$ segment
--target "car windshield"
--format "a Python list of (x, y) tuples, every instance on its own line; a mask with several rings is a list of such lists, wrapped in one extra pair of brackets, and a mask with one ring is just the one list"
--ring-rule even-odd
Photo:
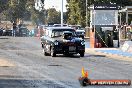
[(65, 31), (67, 31), (71, 32), (74, 37), (76, 35), (75, 30), (71, 29), (56, 29), (52, 31), (52, 37), (61, 37)]
[(76, 32), (76, 34), (84, 34), (84, 32)]

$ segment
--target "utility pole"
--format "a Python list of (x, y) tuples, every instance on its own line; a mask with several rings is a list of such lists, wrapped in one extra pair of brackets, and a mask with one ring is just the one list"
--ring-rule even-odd
[(62, 0), (62, 4), (61, 13), (61, 27), (63, 27), (63, 0)]

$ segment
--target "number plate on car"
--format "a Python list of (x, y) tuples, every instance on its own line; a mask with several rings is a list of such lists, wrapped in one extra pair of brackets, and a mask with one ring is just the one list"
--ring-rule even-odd
[(69, 51), (75, 51), (76, 49), (77, 48), (73, 46), (69, 46)]

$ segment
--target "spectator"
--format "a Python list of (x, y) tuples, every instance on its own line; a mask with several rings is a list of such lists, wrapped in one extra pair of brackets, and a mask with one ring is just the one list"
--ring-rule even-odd
[(0, 28), (0, 35), (1, 37), (3, 33), (3, 29), (1, 28)]

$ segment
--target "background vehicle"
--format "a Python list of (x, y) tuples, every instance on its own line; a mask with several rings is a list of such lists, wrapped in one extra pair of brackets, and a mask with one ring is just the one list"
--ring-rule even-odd
[(19, 36), (21, 37), (25, 37), (29, 36), (29, 30), (25, 27), (20, 27), (19, 30)]
[(4, 28), (3, 33), (2, 35), (5, 36), (12, 36), (12, 30), (5, 30)]
[(77, 29), (76, 32), (77, 36), (84, 39), (85, 34), (85, 30), (81, 29)]

